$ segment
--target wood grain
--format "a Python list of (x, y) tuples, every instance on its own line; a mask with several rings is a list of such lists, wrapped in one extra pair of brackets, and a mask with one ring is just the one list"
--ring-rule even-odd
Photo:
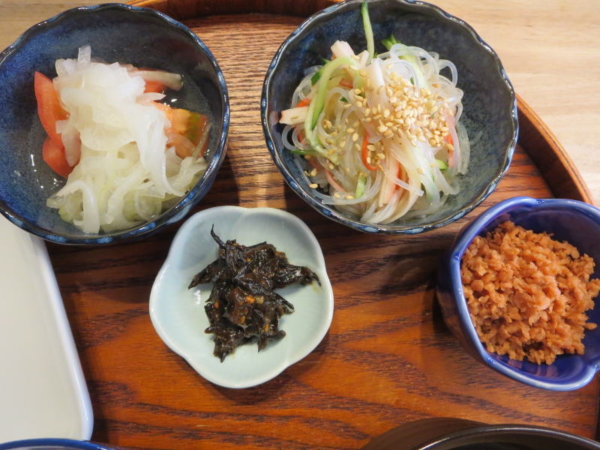
[(183, 0), (179, 1), (165, 0), (134, 0), (128, 3), (136, 6), (149, 7), (165, 13), (179, 20), (184, 20), (214, 15), (227, 14), (239, 14), (258, 13), (279, 14), (306, 17), (335, 3), (339, 3), (342, 0), (312, 0), (292, 1), (270, 0)]
[(94, 406), (95, 422), (93, 440), (135, 449), (282, 449), (358, 449), (374, 437), (399, 424), (427, 417), (457, 417), (492, 423), (523, 423), (549, 426), (590, 437), (594, 435), (599, 387), (597, 380), (577, 392), (555, 393), (531, 388), (504, 377), (475, 362), (459, 345), (444, 325), (434, 297), (434, 275), (441, 256), (465, 222), (499, 200), (522, 194), (538, 197), (552, 196), (550, 188), (521, 145), (517, 149), (512, 166), (496, 192), (479, 208), (458, 223), (427, 234), (405, 237), (363, 235), (323, 218), (288, 189), (268, 154), (260, 126), (259, 104), (263, 78), (274, 51), (301, 19), (296, 17), (253, 14), (208, 17), (186, 21), (209, 46), (220, 62), (230, 90), (232, 115), (228, 154), (214, 187), (196, 210), (222, 205), (267, 206), (284, 209), (303, 219), (316, 235), (324, 251), (328, 271), (334, 287), (336, 309), (330, 333), (312, 354), (263, 386), (239, 391), (219, 388), (206, 381), (163, 344), (152, 327), (148, 314), (148, 299), (152, 282), (165, 258), (177, 225), (144, 242), (97, 249), (48, 246), (75, 337)]
[(526, 102), (518, 96), (519, 114), (519, 142), (526, 148), (529, 155), (546, 180), (550, 181), (551, 189), (554, 196), (560, 198), (566, 198), (580, 200), (593, 204), (593, 199), (592, 195), (572, 160), (546, 125)]

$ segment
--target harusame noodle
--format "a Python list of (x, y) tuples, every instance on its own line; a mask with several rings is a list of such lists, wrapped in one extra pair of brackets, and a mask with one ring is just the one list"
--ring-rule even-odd
[(323, 202), (368, 223), (391, 223), (403, 217), (428, 215), (436, 211), (450, 196), (458, 193), (457, 176), (467, 172), (470, 151), (467, 133), (461, 122), (463, 93), (457, 86), (457, 71), (453, 62), (439, 58), (438, 54), (400, 43), (392, 36), (382, 42), (388, 50), (380, 55), (374, 55), (373, 35), (365, 3), (362, 10), (368, 49), (356, 54), (347, 42), (337, 41), (332, 45), (332, 59), (323, 65), (309, 68), (293, 95), (290, 109), (283, 111), (280, 122), (286, 125), (283, 131), (283, 141), (286, 148), (299, 156), (295, 161), (315, 194)]

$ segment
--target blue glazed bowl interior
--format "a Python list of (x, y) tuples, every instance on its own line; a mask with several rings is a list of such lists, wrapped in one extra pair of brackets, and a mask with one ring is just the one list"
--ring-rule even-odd
[(330, 46), (337, 40), (347, 41), (357, 53), (366, 48), (359, 1), (346, 2), (329, 8), (309, 19), (286, 40), (276, 55), (267, 74), (263, 94), (263, 125), (268, 146), (275, 160), (291, 188), (320, 212), (333, 219), (363, 231), (415, 233), (444, 225), (463, 216), (490, 194), (508, 168), (515, 147), (518, 127), (514, 92), (497, 56), (476, 34), (469, 26), (432, 5), (399, 0), (376, 0), (369, 2), (369, 11), (376, 43), (376, 53), (385, 51), (381, 41), (392, 34), (403, 43), (439, 53), (440, 57), (453, 61), (458, 71), (458, 85), (464, 92), (464, 123), (471, 141), (471, 159), (468, 173), (460, 181), (461, 191), (435, 213), (426, 217), (402, 220), (390, 225), (371, 226), (339, 213), (333, 208), (322, 204), (305, 183), (293, 161), (294, 156), (282, 146), (282, 134), (283, 126), (277, 123), (280, 111), (291, 107), (292, 94), (303, 77), (305, 69), (322, 63), (321, 58), (329, 58), (331, 54)]
[[(174, 20), (152, 10), (115, 4), (79, 8), (67, 11), (28, 30), (17, 42), (0, 54), (0, 82), (4, 87), (0, 92), (0, 170), (0, 210), (15, 223), (32, 232), (52, 241), (65, 243), (107, 243), (117, 239), (145, 234), (174, 219), (180, 219), (210, 188), (224, 156), (224, 148), (229, 118), (229, 106), (223, 76), (210, 51), (191, 31)], [(172, 105), (208, 115), (212, 127), (207, 157), (209, 168), (199, 183), (178, 204), (154, 221), (127, 231), (95, 236), (86, 234), (60, 219), (56, 211), (46, 207), (46, 199), (64, 184), (65, 180), (55, 174), (42, 160), (41, 149), (46, 135), (38, 118), (33, 86), (34, 71), (39, 71), (52, 78), (56, 75), (54, 63), (58, 58), (77, 58), (78, 47), (91, 45), (93, 57), (109, 62), (128, 63), (140, 67), (166, 70), (184, 75), (184, 87), (166, 100)]]
[[(585, 350), (584, 355), (560, 355), (552, 365), (539, 365), (526, 361), (517, 361), (487, 351), (480, 341), (470, 318), (463, 292), (460, 274), (460, 264), (465, 250), (476, 236), (483, 236), (494, 229), (501, 223), (510, 220), (516, 224), (536, 232), (545, 232), (553, 234), (553, 238), (560, 241), (566, 241), (575, 246), (579, 251), (592, 257), (596, 263), (595, 271), (591, 278), (600, 278), (600, 210), (584, 203), (571, 200), (537, 200), (525, 197), (517, 197), (500, 203), (486, 212), (461, 232), (451, 255), (451, 281), (458, 312), (464, 332), (484, 361), (504, 374), (529, 384), (549, 389), (562, 390), (576, 389), (588, 383), (593, 377), (600, 360), (600, 328), (586, 331), (584, 340)], [(587, 312), (591, 322), (600, 324), (600, 303), (597, 298), (594, 309)]]

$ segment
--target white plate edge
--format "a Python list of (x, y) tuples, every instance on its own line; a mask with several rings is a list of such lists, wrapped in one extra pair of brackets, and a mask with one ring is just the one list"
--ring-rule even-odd
[(54, 321), (57, 326), (58, 336), (69, 367), (69, 373), (77, 395), (79, 415), (81, 420), (79, 433), (75, 439), (88, 440), (92, 437), (94, 417), (91, 401), (72, 332), (55, 275), (44, 241), (31, 235), (27, 235), (32, 242), (36, 258), (39, 265), (40, 272), (50, 300), (50, 308), (52, 312)]

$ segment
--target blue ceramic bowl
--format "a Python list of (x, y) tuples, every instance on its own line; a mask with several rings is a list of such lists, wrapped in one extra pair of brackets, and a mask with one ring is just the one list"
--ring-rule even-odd
[[(0, 82), (3, 87), (0, 94), (0, 212), (15, 224), (28, 231), (50, 241), (66, 244), (106, 244), (151, 234), (166, 225), (181, 220), (210, 189), (225, 155), (225, 147), (229, 123), (229, 102), (224, 77), (214, 57), (204, 43), (188, 28), (167, 16), (153, 10), (118, 4), (107, 4), (68, 10), (27, 30), (17, 41), (0, 54)], [(178, 106), (206, 114), (213, 125), (207, 155), (208, 167), (204, 175), (188, 194), (170, 209), (151, 222), (120, 232), (95, 235), (86, 234), (60, 219), (56, 211), (45, 206), (47, 198), (64, 184), (65, 180), (55, 175), (42, 160), (41, 151), (45, 133), (37, 117), (37, 108), (33, 87), (33, 76), (35, 71), (55, 76), (54, 63), (57, 58), (76, 58), (78, 47), (92, 45), (93, 56), (109, 62), (129, 63), (141, 67), (167, 70), (184, 75), (184, 87), (176, 95)]]
[(0, 444), (0, 450), (112, 450), (116, 450), (120, 447), (108, 446), (101, 444), (95, 444), (90, 442), (56, 438), (49, 438), (47, 439), (35, 439), (23, 440)]
[(469, 25), (435, 6), (418, 1), (404, 0), (369, 0), (369, 11), (376, 43), (376, 53), (385, 51), (380, 41), (393, 34), (405, 44), (419, 46), (454, 62), (458, 71), (458, 85), (464, 92), (464, 123), (472, 141), (471, 160), (468, 174), (460, 180), (461, 193), (453, 197), (437, 212), (424, 218), (404, 219), (388, 225), (374, 225), (361, 222), (355, 217), (348, 216), (321, 202), (307, 185), (293, 161), (294, 156), (283, 147), (281, 133), (284, 127), (278, 124), (279, 112), (290, 107), (293, 92), (301, 80), (305, 69), (322, 63), (321, 57), (330, 57), (330, 47), (337, 40), (346, 40), (355, 50), (366, 49), (362, 19), (359, 11), (362, 0), (353, 0), (332, 6), (310, 17), (286, 39), (276, 54), (268, 70), (264, 85), (261, 108), (264, 133), (268, 147), (276, 164), (290, 187), (311, 206), (330, 219), (364, 232), (396, 234), (413, 234), (441, 227), (462, 217), (478, 205), (493, 191), (508, 168), (516, 145), (518, 126), (515, 94), (497, 55), (477, 34)]
[[(600, 278), (600, 209), (578, 201), (559, 199), (540, 200), (527, 197), (516, 197), (501, 202), (489, 209), (461, 230), (450, 250), (444, 258), (438, 274), (437, 294), (447, 325), (463, 345), (475, 358), (501, 373), (514, 379), (532, 386), (558, 391), (575, 390), (589, 383), (600, 366), (600, 327), (595, 330), (586, 331), (584, 340), (585, 350), (584, 355), (560, 355), (552, 365), (539, 365), (524, 361), (517, 361), (487, 351), (479, 339), (470, 317), (462, 286), (460, 271), (461, 260), (466, 249), (476, 236), (481, 236), (497, 227), (500, 223), (510, 220), (516, 224), (535, 231), (552, 233), (555, 239), (568, 242), (578, 248), (580, 252), (590, 255), (597, 263), (593, 278)], [(592, 323), (600, 323), (600, 303), (597, 299), (594, 309), (587, 312)]]

